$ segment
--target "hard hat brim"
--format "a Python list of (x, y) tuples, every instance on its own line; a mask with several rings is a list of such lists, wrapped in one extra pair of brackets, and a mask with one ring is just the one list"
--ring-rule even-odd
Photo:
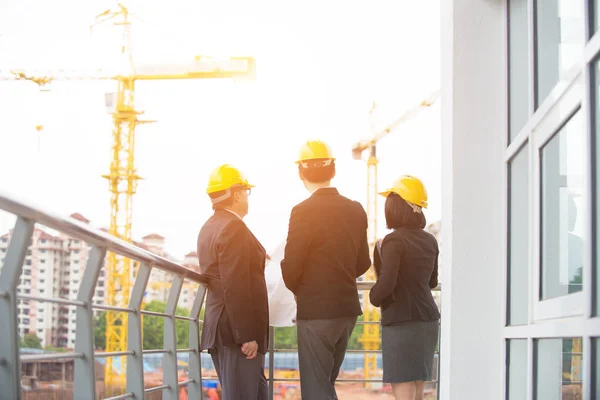
[(387, 198), (389, 195), (390, 193), (391, 195), (392, 191), (383, 191), (385, 192), (380, 192), (378, 193), (379, 195)]
[(314, 160), (330, 160), (334, 161), (337, 159), (332, 157), (333, 158), (308, 158), (300, 159), (294, 162), (297, 164), (299, 164), (303, 162)]

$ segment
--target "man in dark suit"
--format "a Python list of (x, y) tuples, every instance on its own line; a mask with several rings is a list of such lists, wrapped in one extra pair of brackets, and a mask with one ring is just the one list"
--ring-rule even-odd
[(365, 273), (371, 264), (367, 239), (367, 216), (361, 204), (342, 196), (330, 185), (335, 173), (335, 160), (328, 145), (320, 141), (309, 141), (302, 147), (298, 164), (300, 177), (311, 196), (294, 207), (291, 213), (284, 257), (281, 263), (282, 273), (285, 284), (297, 298), (297, 329), (302, 399), (337, 399), (335, 384), (357, 317), (362, 314), (356, 283), (356, 279)]
[(264, 372), (264, 360), (268, 345), (269, 320), (267, 291), (264, 273), (266, 256), (265, 250), (242, 220), (248, 212), (248, 196), (252, 187), (238, 169), (226, 164), (217, 168), (211, 173), (207, 190), (215, 211), (200, 230), (197, 244), (200, 268), (203, 275), (209, 278), (208, 293), (201, 342), (201, 349), (207, 349), (211, 355), (222, 387), (222, 400), (267, 400), (268, 388)]

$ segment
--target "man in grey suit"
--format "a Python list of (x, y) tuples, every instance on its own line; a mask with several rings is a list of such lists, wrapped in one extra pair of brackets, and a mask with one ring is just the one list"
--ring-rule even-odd
[(264, 372), (265, 354), (268, 348), (268, 337), (269, 319), (267, 290), (264, 273), (266, 257), (266, 251), (242, 220), (248, 212), (248, 196), (252, 187), (238, 169), (226, 163), (211, 172), (207, 191), (215, 211), (200, 230), (197, 246), (201, 273), (209, 279), (207, 301), (201, 341), (201, 349), (208, 349), (214, 363), (222, 388), (222, 400), (266, 400), (268, 396), (268, 387)]
[(323, 400), (337, 399), (335, 383), (345, 356), (347, 346), (358, 317), (362, 312), (358, 295), (356, 279), (367, 271), (371, 264), (367, 239), (367, 216), (361, 204), (342, 196), (330, 183), (335, 174), (335, 160), (328, 145), (320, 141), (309, 141), (303, 147), (297, 162), (300, 176), (306, 188), (312, 193), (309, 198), (295, 206), (291, 213), (284, 256), (281, 265), (284, 282), (297, 298), (297, 330), (302, 399)]

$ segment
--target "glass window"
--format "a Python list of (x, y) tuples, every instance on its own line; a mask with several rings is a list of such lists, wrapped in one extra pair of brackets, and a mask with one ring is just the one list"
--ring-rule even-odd
[(540, 295), (542, 300), (553, 298), (581, 291), (583, 283), (584, 245), (585, 233), (584, 225), (586, 220), (584, 204), (584, 176), (585, 166), (583, 158), (586, 150), (584, 132), (581, 113), (578, 112), (551, 138), (541, 151), (541, 226), (542, 230), (541, 267), (541, 291)]
[(582, 349), (582, 342), (581, 338), (572, 338), (567, 339), (541, 339), (536, 342), (535, 363), (535, 399), (542, 400), (581, 399), (583, 394), (582, 389), (582, 368), (583, 364)]
[(526, 144), (509, 163), (509, 175), (510, 179), (509, 194), (509, 235), (509, 281), (508, 290), (509, 304), (507, 321), (509, 325), (520, 325), (528, 323), (529, 247), (529, 234), (528, 230), (529, 210), (529, 165), (528, 146)]
[(592, 340), (593, 353), (593, 357), (592, 366), (594, 370), (594, 379), (592, 389), (592, 398), (597, 399), (595, 398), (600, 398), (600, 339), (594, 337)]
[(600, 22), (600, 11), (599, 7), (600, 5), (600, 1), (596, 0), (594, 0), (590, 2), (591, 6), (590, 5), (591, 21), (592, 25), (590, 35), (591, 36), (597, 31), (600, 25), (599, 20)]
[(582, 54), (585, 39), (584, 0), (536, 0), (536, 7), (536, 93), (537, 97), (536, 106), (541, 104), (561, 78), (575, 63)]
[(531, 87), (529, 69), (529, 57), (530, 53), (528, 5), (528, 0), (509, 0), (508, 6), (509, 12), (509, 27), (508, 31), (509, 37), (509, 91), (510, 95), (509, 100), (509, 138), (511, 142), (523, 127), (528, 119), (530, 112), (529, 88)]
[(527, 397), (527, 364), (527, 339), (513, 339), (508, 341), (507, 363), (508, 367), (507, 388), (508, 400), (519, 400)]
[[(594, 87), (596, 100), (594, 116), (595, 130), (595, 148), (591, 150), (593, 153), (591, 157), (595, 165), (595, 184), (595, 207), (596, 211), (595, 215), (596, 221), (595, 220), (596, 231), (600, 225), (600, 215), (598, 214), (600, 211), (600, 174), (600, 162), (597, 158), (600, 153), (600, 87), (600, 61), (596, 61), (594, 71)], [(598, 264), (600, 262), (600, 258), (597, 254), (598, 245), (600, 244), (600, 235), (596, 233), (596, 247), (593, 253), (596, 259), (594, 264), (596, 271), (596, 286), (593, 291), (595, 308), (594, 313), (597, 317), (600, 313), (600, 295), (598, 295), (598, 291), (600, 288), (600, 268)], [(600, 5), (596, 1), (596, 6)]]

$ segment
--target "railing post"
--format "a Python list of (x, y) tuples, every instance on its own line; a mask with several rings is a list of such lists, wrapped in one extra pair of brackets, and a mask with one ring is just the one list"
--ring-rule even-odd
[(20, 380), (21, 368), (20, 362), (19, 339), (17, 317), (17, 303), (16, 290), (22, 270), (27, 250), (31, 242), (35, 222), (18, 217), (0, 275), (0, 399), (21, 400)]
[(199, 317), (207, 290), (207, 286), (204, 284), (200, 284), (191, 310), (191, 318), (195, 318), (196, 322), (190, 321), (189, 330), (189, 347), (195, 350), (190, 354), (188, 371), (189, 369), (189, 379), (194, 381), (188, 384), (188, 399), (202, 399), (202, 385), (201, 362), (201, 355), (199, 339), (200, 329), (200, 324)]
[(106, 253), (106, 249), (93, 246), (86, 266), (80, 286), (77, 299), (86, 303), (86, 307), (77, 307), (76, 318), (76, 331), (75, 352), (84, 354), (83, 358), (74, 359), (74, 399), (84, 398), (92, 400), (96, 400), (95, 379), (95, 372), (93, 320), (94, 317), (93, 312), (92, 303), (97, 281)]
[(163, 400), (178, 400), (178, 379), (177, 346), (176, 323), (175, 315), (178, 301), (184, 280), (181, 275), (174, 275), (172, 284), (164, 312), (170, 316), (164, 318), (164, 337), (163, 348), (168, 351), (163, 357), (163, 384), (170, 386), (163, 391)]
[(269, 400), (274, 400), (274, 359), (275, 361), (274, 352), (275, 348), (274, 341), (274, 326), (269, 325), (269, 345), (268, 349), (269, 355)]
[(129, 307), (136, 311), (129, 314), (128, 319), (127, 349), (134, 352), (133, 355), (128, 355), (126, 368), (127, 372), (126, 377), (126, 392), (133, 394), (135, 399), (144, 399), (144, 381), (143, 358), (142, 327), (141, 315), (140, 310), (145, 290), (153, 267), (145, 262), (141, 262), (136, 276), (129, 303)]

